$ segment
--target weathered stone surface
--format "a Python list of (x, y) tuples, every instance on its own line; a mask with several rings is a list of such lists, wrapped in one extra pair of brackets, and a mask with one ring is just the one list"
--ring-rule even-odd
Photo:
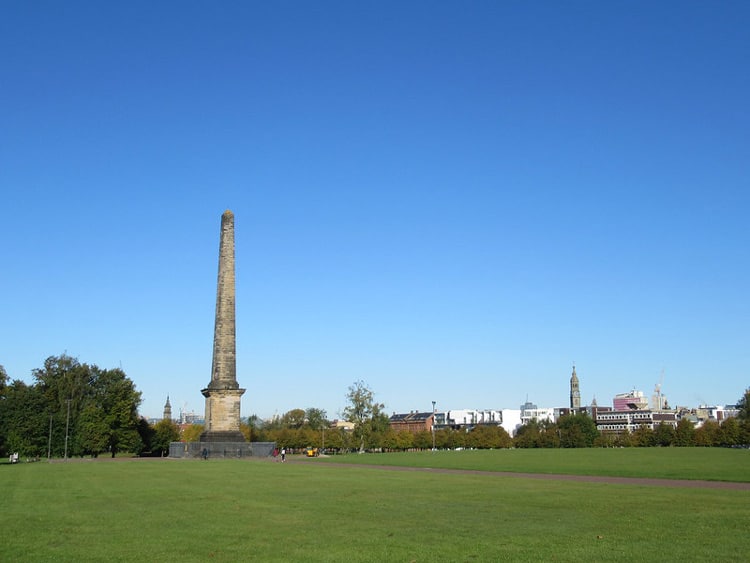
[(228, 210), (222, 215), (221, 226), (213, 355), (211, 381), (201, 392), (206, 398), (205, 419), (205, 430), (201, 437), (201, 442), (215, 442), (244, 441), (244, 437), (240, 431), (240, 401), (245, 389), (240, 389), (236, 377), (236, 334), (235, 311), (235, 272), (234, 215)]
[(206, 459), (225, 458), (268, 457), (272, 455), (273, 451), (276, 446), (276, 442), (247, 442), (225, 441), (216, 440), (209, 442), (174, 442), (170, 443), (169, 458), (201, 459), (205, 449)]
[(213, 355), (211, 381), (210, 387), (219, 388), (238, 389), (236, 378), (236, 332), (235, 309), (235, 256), (234, 233), (234, 215), (228, 210), (222, 215), (221, 224), (220, 243), (215, 322)]

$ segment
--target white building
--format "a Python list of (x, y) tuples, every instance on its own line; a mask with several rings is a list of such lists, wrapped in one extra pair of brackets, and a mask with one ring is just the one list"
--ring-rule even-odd
[(526, 424), (534, 420), (538, 422), (547, 421), (554, 422), (555, 418), (555, 408), (539, 408), (534, 405), (534, 408), (523, 408), (520, 413), (521, 424)]
[(517, 429), (522, 425), (521, 418), (521, 409), (502, 409), (502, 423), (501, 425), (511, 437), (515, 436)]
[(463, 409), (452, 410), (446, 411), (446, 417), (445, 424), (451, 426), (472, 426), (486, 424), (492, 424), (501, 425), (502, 421), (502, 412), (498, 410), (485, 410)]

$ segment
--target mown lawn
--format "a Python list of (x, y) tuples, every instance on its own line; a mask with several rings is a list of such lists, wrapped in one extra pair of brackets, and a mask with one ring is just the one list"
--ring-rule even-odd
[(540, 449), (436, 451), (376, 454), (350, 454), (318, 458), (314, 461), (360, 464), (391, 465), (409, 467), (426, 467), (491, 471), (635, 477), (750, 482), (750, 449), (711, 448), (587, 448), (583, 449)]
[(231, 460), (156, 460), (38, 463), (0, 466), (3, 509), (0, 513), (0, 560), (53, 561), (409, 561), (674, 560), (745, 560), (749, 547), (750, 491), (726, 491), (545, 481), (490, 475), (384, 471), (365, 467), (340, 467), (321, 464)]

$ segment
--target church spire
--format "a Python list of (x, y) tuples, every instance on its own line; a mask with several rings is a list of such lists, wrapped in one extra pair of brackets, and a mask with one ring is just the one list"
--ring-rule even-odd
[(570, 380), (570, 406), (571, 410), (579, 410), (581, 406), (580, 399), (580, 394), (579, 381), (577, 376), (574, 362), (572, 374)]
[(164, 406), (163, 417), (164, 420), (172, 420), (171, 406), (168, 394), (167, 397), (166, 402)]

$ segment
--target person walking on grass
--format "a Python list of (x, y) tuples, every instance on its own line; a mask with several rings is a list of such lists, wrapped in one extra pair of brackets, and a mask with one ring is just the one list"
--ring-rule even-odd
[(286, 452), (286, 451), (285, 447), (282, 447), (281, 452), (281, 459), (282, 463), (285, 462)]

